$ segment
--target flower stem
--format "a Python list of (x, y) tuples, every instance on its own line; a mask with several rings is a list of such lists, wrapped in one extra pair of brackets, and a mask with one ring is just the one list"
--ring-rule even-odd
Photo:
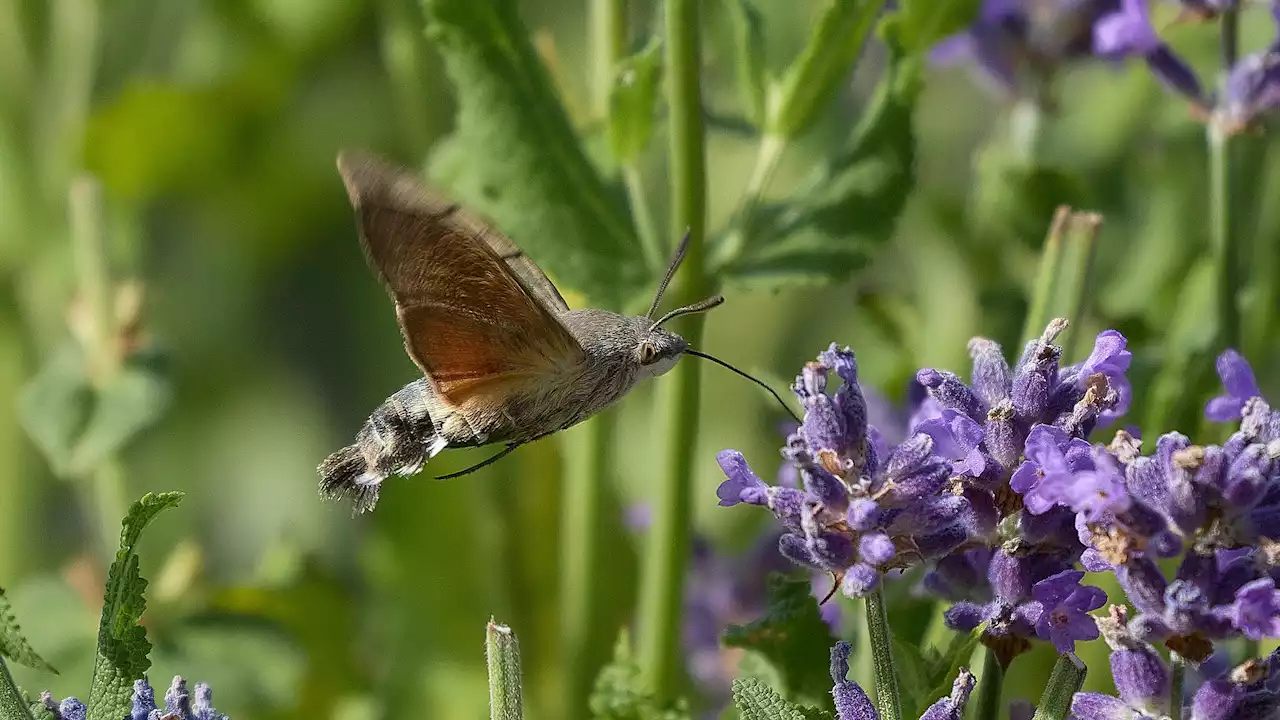
[(1030, 99), (1018, 100), (1010, 111), (1008, 126), (1010, 146), (1016, 158), (1026, 167), (1035, 167), (1039, 162), (1043, 125), (1043, 113), (1038, 103)]
[(1186, 662), (1178, 652), (1170, 652), (1170, 671), (1169, 698), (1170, 718), (1182, 718), (1182, 713), (1186, 669)]
[(603, 573), (601, 551), (604, 546), (604, 502), (613, 456), (613, 434), (616, 423), (615, 413), (606, 410), (585, 421), (574, 433), (572, 465), (568, 469), (562, 494), (563, 520), (561, 594), (561, 630), (563, 634), (565, 665), (565, 717), (570, 719), (587, 717), (587, 702), (596, 674), (607, 655), (609, 638), (605, 634), (604, 621), (600, 599)]
[(609, 103), (617, 64), (626, 54), (628, 47), (628, 0), (590, 0), (588, 11), (588, 23), (591, 36), (593, 61), (592, 90), (593, 111), (595, 116), (603, 119), (609, 115)]
[(518, 640), (510, 628), (496, 623), (491, 618), (486, 629), (486, 646), (490, 699), (490, 720), (523, 720), (522, 677)]
[(1074, 326), (1068, 328), (1062, 341), (1062, 355), (1064, 362), (1069, 363), (1077, 361), (1075, 351), (1089, 306), (1091, 295), (1089, 291), (1090, 278), (1102, 220), (1101, 216), (1093, 213), (1072, 212), (1068, 224), (1063, 251), (1063, 259), (1057, 286), (1059, 296), (1053, 310), (1053, 317), (1067, 317)]
[(974, 715), (974, 720), (999, 720), (1002, 707), (1001, 703), (1004, 677), (1004, 670), (993, 651), (987, 649), (983, 657), (983, 668), (979, 683), (976, 711)]
[(635, 226), (647, 264), (655, 274), (664, 271), (666, 260), (664, 256), (663, 243), (657, 231), (639, 167), (634, 161), (622, 164), (621, 170), (622, 178), (627, 192)]
[(1033, 720), (1064, 720), (1071, 715), (1071, 705), (1075, 695), (1083, 685), (1087, 671), (1086, 666), (1072, 653), (1060, 655), (1052, 671), (1044, 692), (1036, 708)]
[[(684, 582), (691, 541), (693, 468), (698, 424), (700, 364), (687, 361), (678, 363), (662, 386), (662, 421), (658, 425), (668, 433), (653, 525), (644, 562), (639, 620), (641, 629), (640, 665), (650, 687), (660, 702), (670, 702), (676, 694), (679, 665), (678, 658)], [(667, 85), (670, 122), (670, 154), (672, 209), (672, 236), (679, 237), (687, 229), (691, 237), (676, 291), (678, 303), (697, 302), (711, 287), (704, 268), (705, 204), (705, 155), (703, 118), (700, 93), (699, 0), (667, 0), (665, 12)], [(702, 315), (683, 318), (683, 335), (693, 347), (701, 345)]]
[(32, 720), (31, 711), (11, 675), (7, 665), (4, 660), (0, 657), (0, 720)]
[[(1216, 273), (1216, 305), (1218, 321), (1218, 348), (1238, 348), (1240, 339), (1240, 321), (1237, 295), (1240, 283), (1236, 243), (1238, 232), (1232, 206), (1233, 190), (1233, 143), (1229, 133), (1220, 122), (1210, 122), (1207, 127), (1207, 139), (1209, 147), (1209, 172), (1210, 234)], [(1236, 62), (1238, 54), (1238, 9), (1230, 8), (1223, 11), (1220, 20), (1220, 38), (1221, 64), (1219, 86), (1224, 88), (1229, 72)]]
[(1066, 206), (1060, 206), (1057, 210), (1043, 244), (1037, 277), (1034, 286), (1020, 341), (1024, 342), (1040, 336), (1053, 316), (1051, 305), (1055, 293), (1062, 256), (1062, 247), (1063, 235), (1071, 213), (1070, 208)]
[(881, 720), (901, 720), (901, 702), (898, 681), (898, 676), (892, 653), (892, 636), (888, 621), (882, 588), (878, 588), (875, 592), (866, 597), (868, 637), (870, 643), (874, 669), (876, 706)]

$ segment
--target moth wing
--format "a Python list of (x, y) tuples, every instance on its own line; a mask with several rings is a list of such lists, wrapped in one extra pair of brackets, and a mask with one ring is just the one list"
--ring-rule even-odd
[[(458, 215), (460, 209), (426, 190), (412, 175), (395, 170), (368, 155), (342, 153), (337, 162), (357, 214), (361, 240), (369, 262), (393, 296), (407, 350), (444, 400), (461, 409), (501, 407), (507, 395), (585, 362), (583, 348), (556, 317), (564, 303), (544, 274), (522, 253), (504, 259), (487, 236), (501, 237), (474, 218)], [(538, 279), (559, 301), (550, 307), (539, 295)], [(509, 240), (501, 238), (506, 247), (516, 248)]]

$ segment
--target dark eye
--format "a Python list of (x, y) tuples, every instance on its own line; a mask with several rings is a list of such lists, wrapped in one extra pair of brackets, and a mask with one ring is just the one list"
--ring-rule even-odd
[(640, 358), (641, 364), (647, 365), (652, 363), (656, 358), (657, 352), (653, 345), (649, 343), (643, 343), (640, 348)]

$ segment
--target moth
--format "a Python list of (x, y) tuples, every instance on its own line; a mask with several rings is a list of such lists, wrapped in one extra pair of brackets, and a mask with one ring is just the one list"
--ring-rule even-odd
[(383, 481), (393, 475), (412, 476), (443, 449), (503, 444), (505, 448), (484, 462), (440, 479), (466, 474), (500, 459), (522, 445), (570, 427), (620, 400), (642, 380), (669, 372), (684, 354), (707, 358), (756, 382), (782, 401), (769, 386), (718, 359), (690, 348), (686, 340), (662, 326), (678, 316), (707, 311), (724, 302), (718, 295), (654, 318), (663, 295), (686, 252), (688, 236), (680, 243), (645, 316), (627, 316), (600, 309), (570, 309), (554, 285), (530, 258), (487, 222), (426, 187), (412, 174), (362, 152), (341, 152), (337, 164), (356, 214), (359, 235), (367, 260), (392, 297), (407, 352), (424, 375), (399, 390), (373, 411), (350, 445), (329, 455), (319, 466), (321, 495), (327, 499), (351, 498), (356, 514), (375, 507)]

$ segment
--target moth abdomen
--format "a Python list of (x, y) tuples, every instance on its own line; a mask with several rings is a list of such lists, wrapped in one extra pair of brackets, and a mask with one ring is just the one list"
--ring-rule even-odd
[(417, 473), (427, 461), (441, 450), (448, 443), (437, 432), (429, 410), (433, 396), (429, 385), (424, 379), (411, 383), (390, 397), (371, 414), (357, 435), (355, 443), (329, 455), (319, 466), (321, 495), (327, 499), (351, 498), (355, 514), (373, 509), (377, 503), (382, 481), (393, 475), (409, 476)]

